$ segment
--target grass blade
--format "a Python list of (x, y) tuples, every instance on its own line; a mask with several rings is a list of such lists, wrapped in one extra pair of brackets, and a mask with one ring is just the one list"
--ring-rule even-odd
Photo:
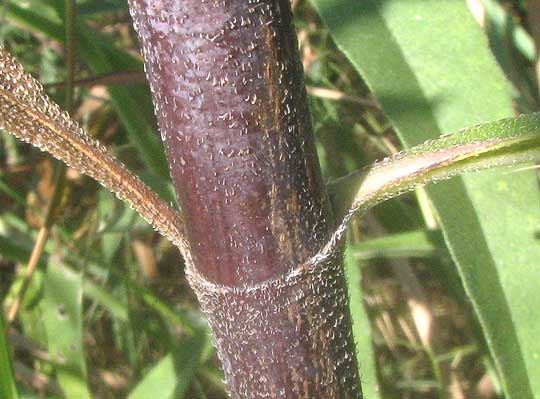
[(129, 171), (126, 167), (111, 156), (102, 145), (92, 139), (84, 130), (45, 95), (39, 83), (25, 72), (20, 64), (0, 46), (0, 111), (0, 128), (41, 149), (50, 153), (73, 168), (92, 177), (105, 186), (121, 199), (127, 200), (140, 215), (173, 242), (182, 250), (186, 251), (187, 245), (183, 236), (183, 223), (177, 211), (173, 209)]
[[(508, 86), (488, 51), (486, 41), (462, 1), (398, 1), (312, 0), (338, 45), (355, 65), (379, 100), (405, 145), (412, 146), (443, 132), (454, 130), (483, 121), (501, 118), (513, 114)], [(536, 266), (540, 251), (535, 238), (536, 222), (540, 217), (540, 200), (533, 174), (524, 172), (509, 177), (499, 171), (467, 177), (429, 188), (428, 192), (440, 217), (445, 237), (482, 328), (508, 398), (540, 398), (540, 361), (540, 343), (536, 337), (540, 321), (529, 309), (540, 309), (540, 295), (533, 283), (540, 280), (540, 271)]]
[(358, 348), (363, 348), (357, 351), (358, 362), (360, 366), (362, 386), (363, 393), (365, 398), (376, 399), (381, 399), (378, 387), (376, 365), (373, 351), (371, 335), (369, 334), (370, 328), (369, 319), (363, 304), (360, 266), (358, 261), (354, 257), (350, 248), (348, 247), (345, 253), (345, 265), (347, 285), (349, 295), (351, 316), (353, 321), (353, 333), (355, 342)]
[(0, 315), (0, 398), (7, 399), (17, 399), (19, 398), (14, 376), (11, 359), (10, 346), (7, 341), (6, 336), (5, 324), (4, 322), (3, 315)]
[(43, 308), (44, 323), (47, 334), (49, 353), (57, 360), (56, 373), (58, 382), (67, 397), (84, 399), (92, 397), (87, 386), (86, 367), (83, 344), (83, 325), (82, 321), (83, 315), (82, 296), (83, 292), (82, 275), (74, 272), (51, 260), (48, 266), (44, 282), (45, 287)]
[[(142, 159), (154, 174), (163, 179), (168, 179), (168, 170), (162, 145), (153, 124), (152, 104), (147, 86), (138, 84), (129, 87), (113, 86), (108, 88), (111, 99), (117, 110), (119, 115)], [(79, 44), (79, 54), (95, 75), (99, 75), (119, 71), (134, 71), (143, 69), (142, 62), (128, 53), (117, 48), (104, 37), (88, 28), (83, 22), (77, 28), (77, 40)], [(11, 4), (8, 10), (8, 18), (13, 20), (60, 42), (64, 41), (62, 25), (17, 4)]]
[(199, 332), (199, 333), (183, 341), (175, 353), (169, 354), (160, 360), (129, 395), (129, 399), (145, 399), (149, 397), (157, 397), (167, 399), (180, 399), (184, 398), (199, 365), (210, 342), (208, 334)]
[(360, 260), (368, 260), (376, 258), (407, 257), (428, 257), (437, 255), (441, 255), (445, 253), (445, 246), (442, 235), (439, 231), (418, 230), (413, 231), (404, 232), (371, 239), (357, 243), (351, 249), (353, 258)]

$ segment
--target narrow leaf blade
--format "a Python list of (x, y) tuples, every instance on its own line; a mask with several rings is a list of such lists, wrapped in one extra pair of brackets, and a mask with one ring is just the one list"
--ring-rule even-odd
[(51, 261), (47, 270), (44, 283), (45, 287), (43, 310), (44, 320), (47, 335), (49, 351), (58, 363), (56, 370), (58, 382), (67, 397), (84, 399), (92, 397), (87, 386), (86, 366), (83, 346), (82, 301), (83, 288), (82, 281), (82, 275), (74, 272), (64, 267), (59, 263)]
[(376, 366), (370, 331), (370, 324), (368, 316), (363, 304), (363, 300), (360, 268), (352, 253), (351, 248), (347, 247), (345, 254), (345, 264), (347, 285), (350, 299), (350, 309), (353, 322), (353, 333), (355, 342), (357, 347), (362, 349), (357, 351), (357, 357), (360, 367), (360, 371), (363, 393), (366, 398), (375, 399), (380, 399), (381, 397), (379, 392)]
[(129, 399), (145, 399), (149, 397), (157, 397), (161, 398), (180, 399), (184, 397), (203, 358), (206, 349), (210, 343), (209, 337), (200, 331), (199, 334), (194, 335), (184, 340), (180, 345), (175, 353), (170, 353), (160, 360), (135, 388), (129, 396)]
[[(428, 0), (396, 1), (312, 0), (339, 46), (354, 64), (378, 98), (405, 145), (410, 146), (442, 133), (483, 121), (496, 119), (513, 114), (508, 86), (488, 51), (486, 41), (467, 10), (465, 2)], [(540, 398), (540, 364), (539, 360), (540, 342), (534, 338), (540, 326), (540, 320), (530, 310), (540, 308), (540, 295), (533, 285), (540, 277), (540, 270), (536, 266), (540, 251), (535, 238), (535, 221), (540, 219), (540, 200), (532, 173), (524, 173), (508, 176), (498, 170), (455, 180), (427, 189), (439, 215), (446, 240), (479, 320), (498, 369), (505, 392), (509, 398)]]
[(0, 315), (0, 398), (11, 399), (17, 399), (19, 398), (14, 376), (10, 351), (10, 347), (6, 338), (6, 333), (4, 320), (2, 315)]

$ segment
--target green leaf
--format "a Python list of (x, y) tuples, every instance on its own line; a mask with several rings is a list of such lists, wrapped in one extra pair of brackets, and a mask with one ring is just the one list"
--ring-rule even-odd
[(116, 199), (113, 194), (105, 190), (100, 190), (99, 194), (98, 209), (101, 221), (98, 233), (101, 239), (101, 252), (107, 263), (110, 263), (122, 244), (122, 237), (132, 231), (134, 226), (139, 219), (135, 211)]
[(357, 358), (360, 368), (363, 394), (365, 398), (376, 399), (381, 399), (378, 387), (377, 376), (377, 372), (371, 336), (369, 333), (371, 330), (369, 319), (363, 304), (363, 299), (360, 268), (358, 261), (354, 259), (351, 249), (348, 246), (345, 253), (345, 265), (347, 285), (349, 294), (350, 310), (353, 323), (353, 332), (354, 338), (357, 348)]
[(439, 231), (417, 230), (413, 231), (384, 236), (367, 240), (356, 244), (351, 247), (351, 256), (358, 260), (368, 260), (376, 258), (405, 257), (427, 257), (444, 254), (446, 250), (442, 235)]
[[(540, 112), (513, 118), (508, 118), (471, 127), (449, 135), (445, 135), (435, 140), (428, 140), (423, 144), (402, 152), (379, 163), (366, 170), (361, 170), (336, 180), (327, 186), (333, 198), (341, 198), (340, 202), (334, 202), (335, 213), (340, 217), (345, 208), (348, 212), (341, 225), (345, 225), (355, 212), (365, 210), (386, 200), (430, 182), (435, 182), (469, 172), (498, 166), (515, 164), (540, 159)], [(335, 233), (340, 235), (341, 228)], [(352, 198), (352, 206), (348, 204)]]
[[(520, 24), (516, 22), (503, 5), (494, 0), (481, 0), (488, 18), (493, 25), (496, 32), (500, 37), (508, 35), (522, 55), (530, 62), (535, 62), (536, 56), (535, 43), (529, 32)], [(501, 46), (500, 42), (497, 46)]]
[(209, 345), (211, 345), (209, 335), (205, 332), (199, 330), (198, 334), (192, 336), (184, 340), (174, 353), (169, 354), (160, 360), (129, 395), (129, 399), (145, 399), (152, 397), (167, 399), (179, 399), (184, 398), (187, 391)]
[(94, 301), (105, 309), (110, 312), (112, 316), (119, 321), (124, 322), (128, 321), (128, 310), (126, 305), (105, 289), (85, 279), (84, 284), (84, 296), (90, 300)]
[[(451, 131), (483, 121), (498, 119), (513, 114), (508, 85), (487, 49), (486, 39), (468, 12), (464, 1), (412, 0), (408, 1), (390, 0), (312, 0), (338, 45), (353, 63), (377, 97), (405, 145), (412, 146), (447, 131)], [(428, 188), (428, 193), (439, 215), (444, 235), (482, 328), (508, 399), (540, 398), (540, 341), (536, 338), (540, 327), (540, 318), (530, 309), (540, 309), (540, 292), (536, 286), (540, 278), (540, 247), (535, 237), (540, 216), (540, 201), (534, 175), (528, 172), (506, 175), (504, 169), (465, 177)]]
[(67, 397), (84, 399), (92, 397), (87, 386), (86, 366), (83, 346), (82, 297), (83, 292), (82, 275), (62, 266), (59, 262), (50, 261), (47, 270), (44, 283), (45, 288), (42, 308), (48, 343), (48, 348), (51, 355), (57, 361), (56, 372), (58, 382)]
[(499, 64), (516, 89), (515, 93), (518, 104), (523, 111), (530, 112), (537, 109), (537, 83), (530, 72), (530, 66), (535, 63), (536, 53), (535, 41), (518, 20), (514, 18), (513, 11), (497, 0), (480, 0), (485, 13), (485, 30), (489, 40), (490, 46)]
[(97, 18), (102, 17), (109, 13), (127, 12), (128, 10), (127, 2), (123, 0), (103, 0), (98, 2), (91, 0), (88, 1), (80, 2), (77, 7), (77, 14), (80, 18), (85, 19), (93, 17)]
[[(147, 85), (138, 85), (128, 86), (112, 86), (108, 88), (111, 99), (133, 143), (146, 164), (154, 174), (163, 178), (168, 179), (168, 169), (162, 145), (153, 124), (152, 103)], [(79, 54), (95, 75), (123, 71), (143, 71), (142, 61), (122, 50), (117, 48), (103, 35), (90, 29), (85, 23), (79, 22), (77, 28), (77, 35)], [(7, 16), (11, 19), (60, 42), (64, 42), (64, 29), (60, 23), (15, 4), (10, 4)], [(59, 15), (63, 15), (58, 3)]]
[(11, 359), (10, 348), (9, 344), (6, 338), (6, 331), (3, 316), (0, 314), (0, 398), (5, 399), (15, 399), (19, 398), (14, 376)]
[[(84, 259), (82, 263), (79, 254), (66, 251), (67, 260), (72, 264), (82, 266), (83, 262), (87, 267), (87, 271), (90, 276), (102, 277), (109, 272), (114, 276), (125, 283), (139, 299), (145, 303), (169, 322), (184, 329), (188, 334), (196, 331), (196, 321), (192, 320), (185, 308), (174, 309), (163, 301), (150, 290), (141, 286), (128, 275), (117, 270), (114, 268), (108, 269), (106, 260), (100, 259)], [(121, 320), (125, 321), (127, 318), (127, 307), (119, 302), (119, 300), (106, 291), (106, 288), (98, 286), (90, 280), (84, 280), (84, 295), (89, 299), (95, 301)], [(31, 247), (23, 245), (19, 236), (17, 241), (0, 233), (0, 255), (11, 261), (25, 263), (28, 259), (31, 252)], [(46, 264), (49, 256), (49, 252), (54, 252), (54, 247), (49, 250), (50, 242), (46, 247), (46, 253), (43, 254), (40, 265)], [(28, 238), (28, 242), (33, 242), (33, 238)]]

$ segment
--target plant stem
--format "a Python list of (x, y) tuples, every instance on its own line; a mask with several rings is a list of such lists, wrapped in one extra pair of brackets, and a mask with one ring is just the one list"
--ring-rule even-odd
[(166, 147), (171, 173), (181, 207), (192, 258), (187, 267), (188, 276), (213, 329), (230, 392), (234, 398), (360, 398), (361, 394), (358, 383), (356, 360), (340, 249), (315, 266), (304, 265), (330, 237), (335, 224), (316, 155), (307, 98), (289, 0), (219, 1), (182, 0), (130, 0), (130, 9), (141, 40), (157, 118)]

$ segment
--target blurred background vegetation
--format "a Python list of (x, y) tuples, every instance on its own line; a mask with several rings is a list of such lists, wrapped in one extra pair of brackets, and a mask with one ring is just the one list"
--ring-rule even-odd
[[(10, 353), (0, 351), (0, 376), (5, 393), (16, 383), (20, 398), (226, 398), (225, 390), (209, 332), (195, 298), (184, 277), (182, 260), (175, 247), (157, 234), (130, 209), (89, 178), (62, 167), (48, 156), (3, 133), (0, 137), (0, 293), (6, 317), (3, 326)], [(357, 331), (367, 360), (360, 366), (364, 384), (379, 398), (503, 398), (498, 378), (484, 346), (479, 328), (456, 274), (448, 271), (452, 263), (436, 219), (424, 190), (418, 190), (377, 207), (352, 224), (346, 260)], [(62, 0), (3, 0), (0, 10), (0, 41), (44, 87), (50, 97), (70, 111), (77, 121), (165, 199), (175, 201), (152, 110), (151, 101), (126, 0), (77, 0), (75, 23)], [(401, 150), (396, 134), (378, 103), (347, 58), (339, 50), (308, 0), (292, 0), (323, 173), (327, 182)], [(470, 0), (469, 7), (488, 36), (493, 53), (514, 88), (514, 106), (516, 113), (539, 110), (539, 82), (540, 0)], [(69, 43), (77, 50), (74, 62), (67, 58)], [(14, 376), (10, 376), (8, 354), (12, 357)], [(70, 75), (76, 78), (71, 91)]]

